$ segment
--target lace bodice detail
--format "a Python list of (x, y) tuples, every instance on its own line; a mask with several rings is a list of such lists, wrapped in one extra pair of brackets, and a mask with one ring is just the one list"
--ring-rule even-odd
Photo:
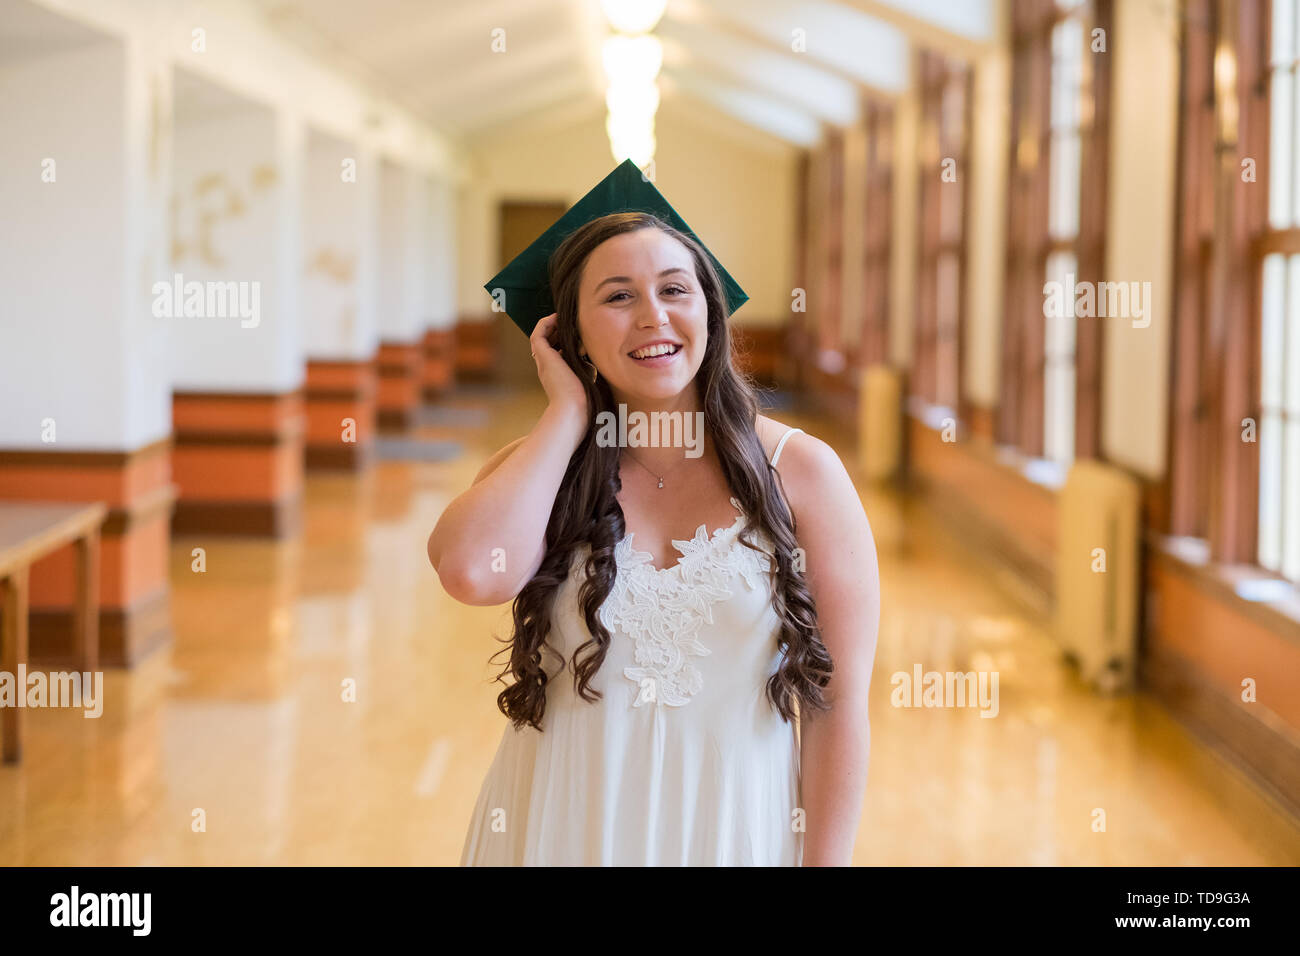
[(653, 556), (632, 546), (633, 534), (627, 534), (615, 547), (617, 573), (614, 587), (598, 613), (602, 622), (611, 632), (620, 631), (635, 641), (635, 664), (624, 668), (624, 676), (639, 688), (633, 706), (655, 703), (678, 707), (687, 703), (702, 688), (702, 676), (692, 659), (712, 653), (698, 638), (702, 626), (712, 622), (712, 605), (733, 595), (733, 588), (742, 585), (753, 590), (769, 587), (774, 551), (767, 536), (758, 531), (754, 537), (766, 553), (759, 553), (738, 540), (747, 520), (736, 497), (730, 498), (739, 515), (733, 524), (710, 535), (702, 523), (693, 539), (672, 541), (682, 555), (677, 564), (663, 570), (653, 567)]

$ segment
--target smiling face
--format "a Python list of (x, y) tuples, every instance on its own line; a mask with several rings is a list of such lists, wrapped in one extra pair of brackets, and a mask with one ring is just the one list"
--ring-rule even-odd
[[(689, 389), (704, 358), (708, 339), (708, 305), (692, 256), (683, 244), (656, 228), (646, 228), (616, 235), (595, 248), (588, 257), (579, 284), (578, 327), (584, 349), (610, 387), (616, 401), (631, 404), (663, 404), (681, 396)], [(677, 347), (677, 352), (641, 360), (631, 354), (660, 341)]]

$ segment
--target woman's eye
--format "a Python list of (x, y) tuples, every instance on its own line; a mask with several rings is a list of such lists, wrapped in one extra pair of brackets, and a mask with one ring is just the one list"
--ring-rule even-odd
[[(663, 290), (666, 292), (675, 292), (679, 294), (686, 294), (687, 290), (679, 286), (671, 286)], [(628, 293), (620, 291), (609, 298), (606, 302), (611, 302), (618, 301), (620, 296), (624, 296)]]

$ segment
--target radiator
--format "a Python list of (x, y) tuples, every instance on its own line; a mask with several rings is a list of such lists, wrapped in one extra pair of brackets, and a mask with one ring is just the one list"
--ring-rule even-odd
[(881, 481), (892, 477), (898, 472), (901, 456), (902, 418), (902, 381), (900, 373), (890, 366), (877, 364), (870, 367), (863, 373), (859, 395), (859, 467), (866, 481)]
[(1081, 679), (1106, 695), (1129, 690), (1134, 686), (1137, 646), (1137, 602), (1140, 577), (1138, 537), (1140, 490), (1137, 481), (1123, 471), (1099, 462), (1087, 460), (1073, 463), (1059, 498), (1055, 630), (1065, 656), (1078, 665)]

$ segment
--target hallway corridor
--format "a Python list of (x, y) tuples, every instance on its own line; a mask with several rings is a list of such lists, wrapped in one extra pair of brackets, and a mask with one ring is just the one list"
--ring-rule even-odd
[[(134, 669), (108, 670), (106, 694), (122, 704), (95, 721), (55, 708), (30, 713), (24, 763), (0, 768), (0, 865), (456, 864), (476, 792), (504, 727), (487, 659), (509, 627), (509, 608), (464, 607), (445, 595), (425, 556), (425, 540), (446, 503), (467, 486), (489, 453), (529, 430), (543, 408), (541, 394), (476, 385), (456, 390), (413, 430), (406, 459), (386, 457), (364, 476), (308, 476), (301, 536), (280, 541), (177, 535), (169, 550), (175, 642)], [(872, 743), (868, 791), (853, 862), (862, 865), (1295, 865), (1300, 862), (1300, 831), (1241, 775), (1193, 738), (1146, 694), (1105, 700), (1087, 692), (1060, 660), (1045, 621), (924, 507), (895, 491), (862, 489), (879, 550), (883, 609), (871, 704)], [(891, 707), (892, 675), (921, 670), (989, 670), (999, 675), (996, 715), (982, 718), (978, 708)], [(854, 449), (828, 419), (795, 410), (770, 413), (832, 443), (848, 466)], [(451, 447), (461, 451), (446, 461), (413, 460)], [(1105, 832), (1094, 832), (1094, 809), (1105, 810)], [(390, 443), (380, 456), (404, 453)]]

